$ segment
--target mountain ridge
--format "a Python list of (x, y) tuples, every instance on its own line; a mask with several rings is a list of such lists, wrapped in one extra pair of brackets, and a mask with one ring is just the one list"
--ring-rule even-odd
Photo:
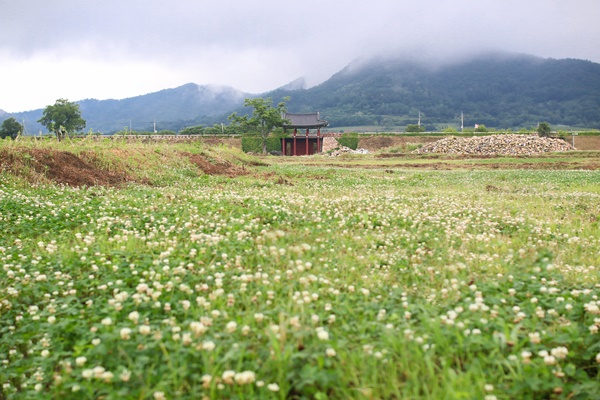
[[(320, 84), (306, 89), (306, 80), (299, 78), (278, 88), (261, 94), (249, 94), (228, 86), (204, 85), (190, 83), (177, 87), (119, 100), (102, 100), (88, 99), (77, 101), (87, 122), (87, 129), (109, 133), (129, 127), (137, 131), (152, 131), (155, 122), (159, 130), (166, 129), (177, 131), (187, 126), (227, 123), (227, 116), (233, 112), (244, 113), (250, 110), (243, 107), (244, 98), (271, 97), (276, 102), (289, 95), (288, 112), (320, 112), (321, 117), (329, 121), (332, 127), (369, 125), (383, 128), (401, 126), (416, 122), (420, 112), (427, 129), (435, 129), (458, 123), (462, 112), (466, 117), (466, 126), (478, 123), (491, 127), (510, 128), (533, 126), (540, 121), (559, 124), (600, 128), (600, 65), (587, 60), (542, 58), (523, 54), (482, 53), (477, 57), (448, 63), (444, 65), (391, 56), (355, 60)], [(35, 122), (43, 115), (43, 109), (20, 113), (6, 114), (0, 120), (13, 116), (26, 121), (28, 132), (36, 132), (42, 128)]]

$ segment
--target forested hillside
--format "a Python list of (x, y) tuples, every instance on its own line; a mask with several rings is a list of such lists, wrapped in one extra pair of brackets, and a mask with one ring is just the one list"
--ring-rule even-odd
[(588, 61), (569, 59), (560, 60), (544, 59), (528, 56), (487, 55), (466, 62), (443, 66), (435, 66), (390, 59), (381, 59), (355, 62), (320, 85), (307, 90), (277, 90), (268, 94), (275, 98), (291, 96), (290, 111), (318, 110), (333, 126), (370, 125), (391, 126), (417, 122), (419, 110), (425, 124), (429, 127), (459, 121), (461, 112), (465, 113), (465, 123), (477, 123), (500, 128), (534, 126), (539, 121), (575, 126), (600, 127), (600, 65)]

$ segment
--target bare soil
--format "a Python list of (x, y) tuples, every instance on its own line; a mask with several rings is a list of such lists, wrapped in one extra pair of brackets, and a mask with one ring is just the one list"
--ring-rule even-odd
[[(125, 171), (111, 171), (98, 166), (102, 164), (90, 153), (79, 155), (70, 152), (51, 149), (21, 149), (17, 152), (1, 149), (0, 154), (0, 171), (7, 171), (15, 175), (23, 177), (33, 184), (45, 180), (60, 184), (77, 187), (90, 186), (121, 186), (128, 182), (134, 182), (148, 184), (146, 180), (137, 178), (132, 174)], [(197, 167), (199, 174), (218, 175), (233, 177), (247, 174), (248, 172), (244, 166), (239, 166), (224, 160), (214, 160), (200, 155), (181, 152), (181, 156), (187, 157), (191, 163)], [(121, 152), (118, 157), (127, 157), (127, 150), (116, 150)]]

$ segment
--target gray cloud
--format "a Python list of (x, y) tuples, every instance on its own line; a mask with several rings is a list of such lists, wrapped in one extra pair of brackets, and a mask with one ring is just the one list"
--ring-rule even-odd
[[(104, 96), (117, 97), (138, 94), (185, 82), (229, 84), (245, 91), (261, 92), (286, 83), (303, 74), (311, 84), (319, 83), (356, 58), (380, 54), (402, 53), (431, 62), (451, 61), (484, 50), (503, 50), (556, 58), (580, 58), (600, 62), (600, 48), (596, 43), (600, 28), (595, 20), (600, 13), (600, 3), (595, 0), (404, 0), (374, 0), (367, 2), (308, 0), (300, 2), (279, 2), (272, 0), (128, 0), (54, 0), (0, 0), (0, 85), (14, 88), (17, 81), (32, 82), (32, 75), (39, 70), (42, 77), (49, 70), (66, 72), (60, 78), (69, 96), (96, 97)], [(16, 111), (15, 107), (30, 103), (32, 107), (40, 107), (35, 96), (19, 102), (3, 90), (0, 96), (0, 108)], [(70, 70), (69, 63), (100, 75), (99, 79), (88, 79), (85, 73)], [(78, 73), (77, 90), (65, 87)], [(56, 88), (52, 85), (38, 85), (39, 93)], [(148, 88), (141, 93), (130, 93), (143, 87)], [(141, 81), (143, 77), (149, 81), (146, 87)], [(112, 85), (114, 95), (106, 93)], [(28, 68), (18, 68), (19, 62)]]

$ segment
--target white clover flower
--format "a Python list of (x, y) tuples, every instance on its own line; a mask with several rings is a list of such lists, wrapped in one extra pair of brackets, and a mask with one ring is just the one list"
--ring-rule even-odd
[(120, 335), (121, 339), (125, 340), (129, 340), (131, 337), (132, 330), (129, 328), (125, 327), (120, 330)]
[(130, 371), (126, 369), (124, 370), (123, 370), (119, 376), (119, 378), (122, 380), (120, 381), (126, 382), (130, 380), (131, 375), (131, 371)]
[(84, 356), (80, 356), (75, 359), (75, 362), (77, 366), (82, 366), (87, 362), (87, 358)]
[(100, 344), (101, 343), (101, 339), (97, 338), (95, 338), (90, 342), (95, 346), (96, 346)]
[(267, 385), (268, 390), (275, 392), (278, 392), (280, 389), (279, 385), (276, 383), (272, 383)]
[(105, 371), (101, 374), (101, 378), (103, 381), (108, 383), (111, 382), (114, 376), (115, 375), (111, 372), (109, 371)]
[(113, 322), (111, 318), (107, 317), (107, 318), (102, 319), (101, 324), (107, 326), (113, 325), (112, 324)]
[(140, 325), (138, 329), (138, 332), (143, 335), (149, 335), (151, 332), (151, 327), (148, 325)]
[(202, 344), (202, 348), (205, 350), (209, 351), (209, 352), (215, 349), (216, 346), (214, 342), (210, 341), (204, 341)]
[(264, 320), (264, 314), (260, 313), (255, 313), (254, 316), (255, 321), (260, 323), (261, 322)]
[(83, 378), (88, 379), (92, 378), (94, 374), (93, 370), (91, 369), (84, 369), (81, 374)]
[(318, 339), (325, 341), (329, 339), (329, 333), (322, 327), (317, 327), (316, 330)]
[(166, 400), (166, 396), (165, 396), (164, 392), (160, 391), (157, 391), (153, 393), (153, 396), (154, 400)]
[(526, 350), (521, 352), (521, 357), (523, 358), (523, 362), (525, 363), (529, 363), (531, 361), (532, 353)]
[(193, 333), (197, 336), (204, 334), (208, 329), (202, 322), (194, 321), (190, 323), (190, 328)]
[(556, 359), (554, 356), (550, 355), (547, 355), (543, 357), (545, 365), (552, 365), (556, 364)]
[(45, 349), (43, 350), (42, 350), (40, 354), (43, 358), (47, 358), (50, 354), (49, 350)]
[(329, 357), (335, 357), (337, 354), (335, 350), (336, 349), (331, 348), (327, 348), (326, 351), (326, 356)]
[(234, 383), (234, 378), (236, 374), (235, 371), (231, 370), (227, 370), (225, 371), (224, 371), (221, 378), (222, 378), (223, 382), (230, 385)]
[(206, 374), (201, 377), (201, 379), (203, 388), (209, 388), (212, 380), (212, 376), (207, 374)]
[(600, 353), (598, 353), (595, 358), (596, 362), (600, 364)]
[(237, 323), (233, 321), (231, 321), (226, 324), (226, 330), (228, 333), (232, 333), (236, 331), (237, 327)]
[(593, 314), (600, 314), (600, 308), (594, 301), (584, 304), (584, 308), (588, 313)]
[(134, 311), (130, 313), (129, 312), (128, 318), (132, 321), (137, 324), (139, 320), (140, 316), (139, 312), (138, 311)]
[(235, 374), (234, 379), (236, 383), (242, 385), (246, 384), (250, 384), (254, 382), (256, 378), (256, 374), (252, 371), (243, 371), (243, 372)]
[(56, 317), (54, 316), (49, 316), (47, 320), (48, 323), (50, 324), (54, 324), (56, 321)]
[(564, 359), (566, 358), (568, 354), (568, 350), (567, 348), (563, 346), (561, 346), (551, 349), (551, 355), (558, 359)]
[(539, 344), (541, 341), (540, 334), (537, 332), (530, 332), (528, 335), (531, 342), (531, 343), (535, 344)]

